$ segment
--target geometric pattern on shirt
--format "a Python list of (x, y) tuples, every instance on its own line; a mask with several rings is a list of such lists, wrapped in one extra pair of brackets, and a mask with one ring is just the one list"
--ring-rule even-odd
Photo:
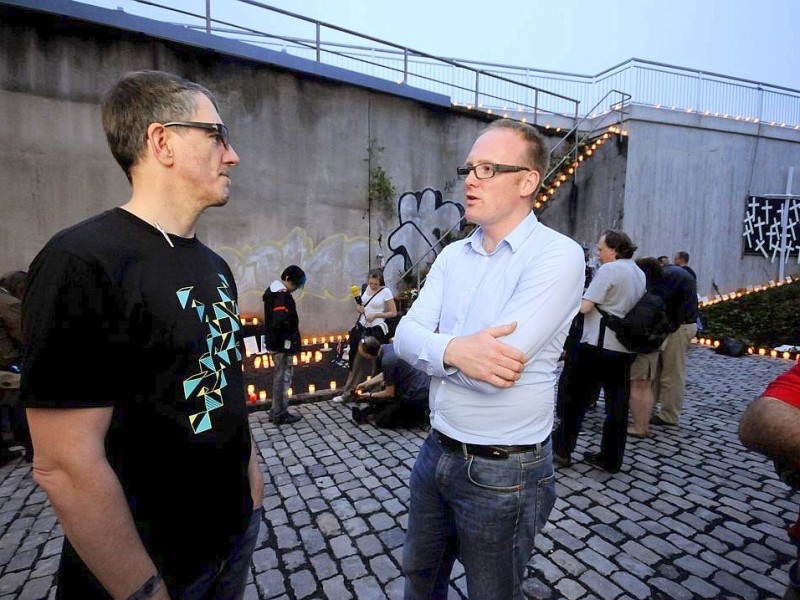
[(199, 319), (209, 329), (206, 340), (207, 350), (198, 360), (198, 371), (183, 382), (183, 393), (187, 400), (199, 402), (203, 407), (201, 411), (190, 415), (189, 420), (194, 433), (198, 434), (210, 430), (213, 426), (212, 413), (223, 406), (223, 397), (222, 390), (227, 386), (226, 369), (239, 364), (241, 359), (241, 354), (236, 341), (236, 333), (241, 327), (238, 312), (238, 307), (230, 292), (230, 287), (223, 274), (217, 274), (222, 282), (217, 288), (219, 299), (213, 302), (209, 311), (203, 302), (194, 296), (194, 287), (189, 287), (178, 290), (177, 295), (181, 308), (194, 311)]

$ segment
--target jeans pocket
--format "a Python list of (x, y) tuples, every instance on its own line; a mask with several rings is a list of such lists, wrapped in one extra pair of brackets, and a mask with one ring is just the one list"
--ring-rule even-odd
[(521, 490), (523, 486), (523, 470), (521, 464), (515, 460), (496, 460), (472, 456), (467, 467), (467, 477), (471, 483), (485, 490), (501, 492), (515, 492)]
[(547, 523), (550, 514), (555, 504), (557, 496), (555, 480), (555, 473), (549, 476), (542, 478), (537, 482), (536, 521), (536, 532), (538, 533)]

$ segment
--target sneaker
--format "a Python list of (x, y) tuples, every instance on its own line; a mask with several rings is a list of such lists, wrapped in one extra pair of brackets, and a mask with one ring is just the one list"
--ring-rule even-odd
[(332, 398), (332, 402), (337, 403), (341, 403), (345, 400), (344, 399), (343, 395), (339, 395)]
[(303, 418), (300, 415), (288, 412), (279, 417), (273, 418), (272, 422), (277, 425), (292, 424), (297, 422)]

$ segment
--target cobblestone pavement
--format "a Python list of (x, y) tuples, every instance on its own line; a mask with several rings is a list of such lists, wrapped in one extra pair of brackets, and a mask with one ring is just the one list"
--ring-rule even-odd
[[(788, 541), (785, 528), (797, 517), (798, 499), (776, 477), (769, 461), (742, 448), (736, 433), (741, 412), (773, 377), (789, 368), (790, 361), (750, 356), (740, 358), (720, 357), (707, 348), (691, 347), (689, 361), (686, 405), (679, 428), (654, 427), (648, 440), (630, 438), (622, 472), (612, 476), (580, 462), (557, 472), (559, 497), (548, 524), (539, 536), (525, 591), (534, 599), (698, 598), (769, 598), (782, 596), (794, 548)], [(322, 400), (297, 406), (303, 421), (279, 428), (268, 422), (264, 410), (250, 414), (266, 477), (266, 517), (252, 567), (246, 599), (394, 599), (403, 597), (400, 558), (407, 517), (409, 473), (426, 430), (383, 430), (351, 423), (349, 406)], [(34, 485), (28, 464), (18, 460), (0, 468), (0, 600), (50, 598), (63, 534), (44, 493)], [(603, 402), (587, 417), (575, 457), (598, 445)], [(456, 563), (449, 599), (467, 598), (463, 572)]]

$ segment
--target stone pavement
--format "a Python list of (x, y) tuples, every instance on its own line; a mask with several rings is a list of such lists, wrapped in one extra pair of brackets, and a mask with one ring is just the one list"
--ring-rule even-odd
[[(690, 350), (686, 404), (680, 428), (655, 427), (649, 440), (630, 439), (622, 472), (612, 476), (579, 462), (557, 472), (559, 498), (547, 526), (537, 538), (537, 551), (532, 558), (526, 589), (530, 597), (543, 599), (692, 598), (773, 598), (782, 595), (793, 550), (785, 529), (797, 517), (798, 499), (776, 477), (769, 461), (742, 448), (736, 433), (740, 413), (773, 377), (789, 368), (790, 361), (750, 356), (735, 358), (718, 356), (709, 349), (695, 346)], [(266, 513), (246, 595), (247, 599), (395, 599), (403, 597), (400, 561), (408, 503), (408, 477), (426, 430), (379, 430), (370, 425), (358, 426), (350, 421), (350, 407), (324, 399), (295, 407), (305, 418), (297, 424), (278, 428), (267, 421), (265, 411), (252, 412), (251, 421), (266, 475)], [(18, 460), (0, 468), (0, 600), (51, 598), (62, 533), (44, 493), (34, 485), (28, 464)], [(598, 445), (603, 401), (586, 421), (575, 457)], [(466, 599), (465, 580), (457, 562), (449, 599)]]

